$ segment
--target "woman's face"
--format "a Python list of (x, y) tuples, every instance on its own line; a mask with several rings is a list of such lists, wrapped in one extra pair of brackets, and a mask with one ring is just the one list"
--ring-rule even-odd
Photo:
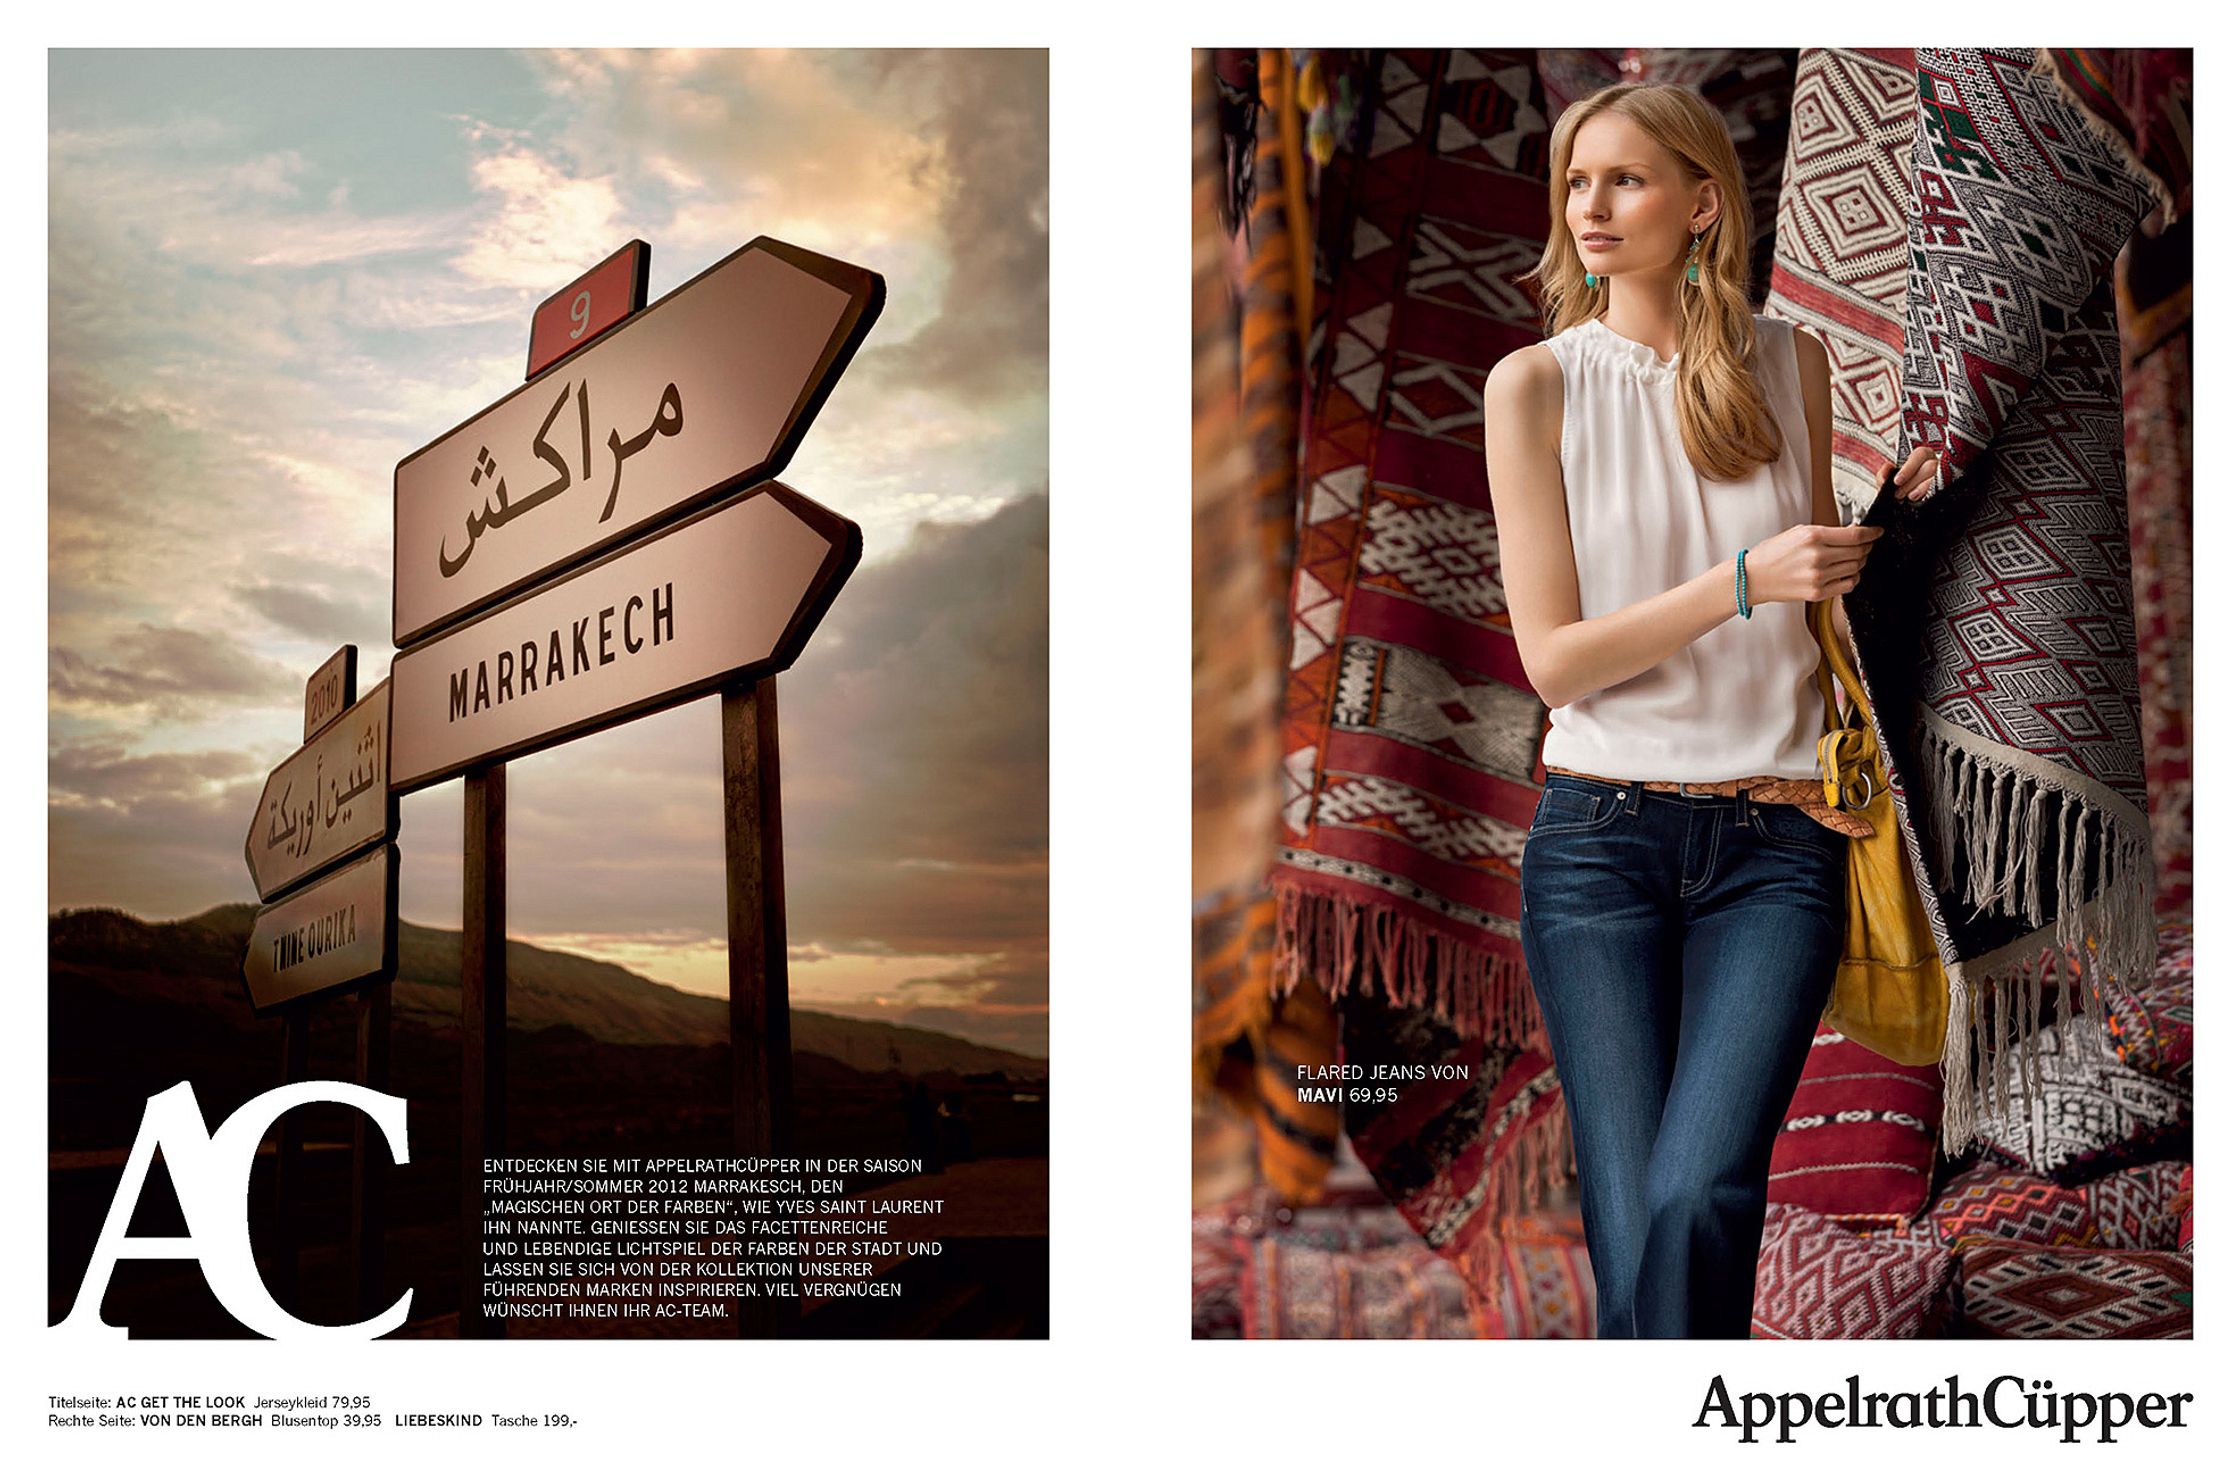
[(1707, 188), (1715, 200), (1716, 188), (1688, 176), (1679, 161), (1628, 117), (1605, 111), (1585, 121), (1575, 133), (1567, 176), (1566, 223), (1587, 271), (1600, 275), (1673, 268), (1685, 257), (1698, 217), (1708, 224), (1710, 211), (1700, 210)]

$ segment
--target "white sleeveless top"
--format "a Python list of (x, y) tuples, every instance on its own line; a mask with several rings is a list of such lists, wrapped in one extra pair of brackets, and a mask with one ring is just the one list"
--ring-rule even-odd
[[(1582, 618), (1593, 618), (1667, 591), (1795, 524), (1812, 521), (1812, 485), (1806, 465), (1809, 443), (1791, 324), (1757, 316), (1758, 378), (1784, 439), (1780, 458), (1731, 483), (1703, 479), (1686, 458), (1675, 411), (1676, 363), (1592, 320), (1545, 341), (1563, 369), (1564, 414), (1560, 457)], [(1758, 606), (1751, 620), (1732, 618), (1645, 672), (1552, 711), (1544, 763), (1616, 779), (1704, 783), (1749, 777), (1814, 778), (1824, 712), (1815, 677), (1820, 655), (1801, 603)]]

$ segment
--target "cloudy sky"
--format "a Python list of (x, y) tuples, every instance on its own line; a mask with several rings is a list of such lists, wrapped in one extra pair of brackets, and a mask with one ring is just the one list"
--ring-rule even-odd
[[(240, 847), (266, 773), (300, 743), (304, 678), (341, 642), (360, 646), (362, 691), (388, 670), (391, 474), (397, 461), (518, 384), (534, 304), (634, 235), (651, 243), (654, 298), (763, 233), (883, 272), (887, 309), (784, 478), (864, 527), (866, 559), (780, 690), (789, 924), (798, 1005), (911, 1022), (1038, 1054), (1047, 1050), (1047, 74), (1043, 53), (415, 53), (53, 53), (49, 98), (49, 907), (109, 905), (164, 919), (252, 896)], [(610, 959), (685, 988), (721, 993), (723, 890), (716, 707), (711, 698), (509, 765), (513, 934)], [(404, 800), (402, 915), (433, 926), (458, 923), (461, 787), (452, 781)]]

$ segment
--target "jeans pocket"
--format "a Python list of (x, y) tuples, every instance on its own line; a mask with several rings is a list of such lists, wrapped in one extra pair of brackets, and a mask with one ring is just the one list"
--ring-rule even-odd
[(1751, 805), (1751, 827), (1757, 837), (1773, 846), (1812, 853), (1823, 857), (1848, 845), (1848, 838), (1823, 825), (1796, 805), (1770, 803)]
[(1541, 795), (1527, 839), (1588, 832), (1605, 826), (1619, 813), (1624, 792), (1611, 787), (1586, 785), (1573, 781), (1551, 782)]

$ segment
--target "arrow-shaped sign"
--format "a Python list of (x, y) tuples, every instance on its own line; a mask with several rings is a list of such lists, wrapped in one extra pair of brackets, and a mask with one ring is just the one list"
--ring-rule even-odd
[(242, 970), (253, 1008), (259, 1015), (322, 993), (393, 978), (396, 969), (398, 932), (395, 900), (399, 850), (391, 844), (341, 867), (257, 913)]
[(273, 771), (262, 793), (244, 846), (247, 864), (261, 900), (267, 900), (368, 846), (395, 836), (397, 807), (389, 783), (391, 682), (384, 681)]
[(761, 237), (396, 466), (393, 636), (401, 647), (703, 505), (781, 471), (884, 303), (884, 284), (878, 274)]
[(502, 761), (714, 690), (735, 676), (771, 674), (790, 665), (861, 554), (858, 527), (780, 483), (766, 483), (396, 656), (391, 673), (396, 722), (391, 781), (398, 794), (437, 782), (483, 762)]

